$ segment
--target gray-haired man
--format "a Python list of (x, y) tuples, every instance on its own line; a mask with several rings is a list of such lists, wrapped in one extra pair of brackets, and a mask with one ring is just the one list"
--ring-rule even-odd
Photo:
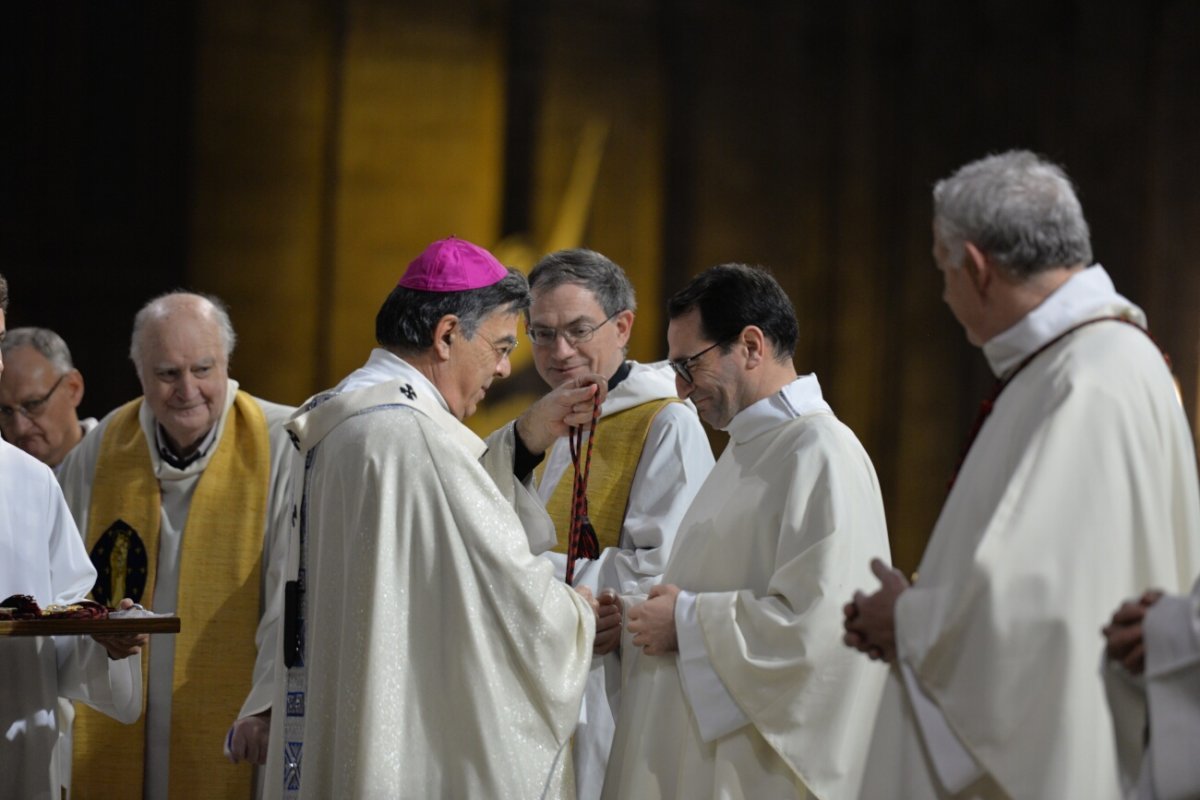
[[(678, 524), (714, 464), (708, 440), (693, 405), (677, 398), (674, 374), (666, 362), (643, 364), (626, 358), (637, 302), (633, 286), (621, 267), (604, 255), (586, 248), (558, 251), (543, 257), (530, 273), (531, 305), (527, 313), (527, 333), (532, 343), (535, 368), (551, 389), (591, 372), (606, 378), (609, 394), (600, 408), (588, 485), (589, 517), (598, 538), (598, 558), (575, 562), (571, 582), (600, 595), (605, 588), (623, 594), (633, 593), (641, 582), (658, 580), (669, 558)], [(614, 732), (621, 663), (614, 652), (620, 628), (615, 626), (600, 635), (586, 693), (583, 715), (573, 740), (579, 800), (594, 800), (600, 796)], [(570, 448), (566, 438), (554, 442), (536, 468), (518, 447), (517, 473), (529, 476), (555, 523), (559, 540), (548, 556), (555, 564), (560, 578), (565, 577), (573, 488)], [(619, 613), (619, 608), (609, 607), (602, 612)]]
[(0, 349), (7, 367), (0, 377), (0, 431), (5, 439), (56, 470), (66, 456), (96, 424), (95, 418), (79, 419), (77, 411), (84, 395), (84, 378), (74, 365), (68, 345), (56, 332), (45, 328), (24, 327), (10, 330)]
[(944, 282), (943, 298), (999, 379), (952, 485), (911, 588), (900, 573), (875, 564), (883, 588), (869, 596), (859, 591), (846, 607), (846, 643), (893, 665), (874, 732), (863, 797), (1120, 798), (1117, 756), (1098, 665), (1096, 636), (1114, 606), (1151, 585), (1184, 592), (1200, 566), (1200, 505), (1193, 443), (1167, 363), (1145, 330), (1145, 314), (1117, 291), (1105, 270), (1092, 262), (1089, 230), (1071, 183), (1061, 168), (1026, 151), (1013, 151), (968, 164), (934, 187), (933, 258)]

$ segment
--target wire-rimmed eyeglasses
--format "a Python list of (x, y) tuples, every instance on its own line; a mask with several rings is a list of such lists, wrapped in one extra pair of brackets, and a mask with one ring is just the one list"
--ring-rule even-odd
[(693, 383), (693, 379), (689, 368), (689, 364), (695, 361), (708, 352), (718, 347), (722, 346), (726, 342), (718, 342), (692, 355), (670, 360), (668, 362), (671, 367), (680, 378), (689, 385)]
[(46, 394), (41, 397), (25, 401), (14, 406), (0, 405), (0, 421), (11, 422), (17, 413), (33, 421), (43, 413), (46, 404), (68, 374), (63, 373)]
[(533, 345), (539, 347), (552, 347), (560, 336), (572, 347), (590, 341), (594, 336), (597, 330), (618, 316), (624, 309), (616, 311), (598, 324), (594, 325), (584, 322), (577, 322), (573, 323), (563, 330), (556, 328), (544, 326), (527, 326), (527, 333)]

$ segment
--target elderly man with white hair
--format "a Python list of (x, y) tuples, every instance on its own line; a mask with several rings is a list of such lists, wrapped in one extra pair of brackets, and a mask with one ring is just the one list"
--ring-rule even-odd
[(46, 328), (24, 327), (10, 330), (0, 347), (7, 368), (0, 376), (0, 431), (6, 440), (56, 470), (67, 455), (98, 422), (95, 418), (80, 419), (77, 412), (84, 395), (84, 378), (74, 364), (67, 343), (55, 332)]
[(130, 351), (144, 394), (107, 415), (64, 462), (59, 481), (99, 574), (93, 596), (102, 603), (128, 595), (159, 612), (174, 612), (182, 618), (179, 636), (152, 636), (147, 673), (148, 698), (144, 725), (120, 729), (83, 710), (75, 724), (75, 792), (77, 797), (249, 797), (253, 791), (252, 776), (213, 757), (223, 738), (231, 759), (264, 760), (271, 701), (274, 647), (256, 648), (256, 642), (274, 642), (273, 626), (280, 615), (267, 606), (276, 598), (283, 548), (276, 535), (287, 530), (290, 444), (282, 425), (293, 409), (251, 397), (227, 373), (236, 338), (226, 310), (217, 298), (177, 291), (151, 300), (135, 317)]

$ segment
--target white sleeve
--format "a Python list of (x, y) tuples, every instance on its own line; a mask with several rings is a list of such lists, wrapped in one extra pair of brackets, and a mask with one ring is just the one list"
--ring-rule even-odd
[(141, 657), (137, 655), (118, 660), (110, 659), (104, 647), (89, 637), (79, 636), (55, 637), (58, 651), (59, 696), (83, 702), (103, 713), (125, 724), (133, 723), (142, 713), (142, 680)]
[(1160, 800), (1200, 797), (1200, 761), (1196, 757), (1196, 743), (1200, 741), (1200, 581), (1189, 596), (1164, 595), (1147, 612), (1143, 626), (1146, 654), (1145, 680), (1149, 722), (1149, 757), (1155, 793)]
[(275, 658), (279, 648), (283, 610), (283, 588), (286, 578), (288, 543), (291, 527), (292, 492), (291, 471), (299, 466), (302, 472), (302, 463), (283, 426), (294, 410), (290, 407), (258, 401), (267, 415), (271, 446), (271, 461), (267, 516), (263, 538), (263, 572), (260, 585), (262, 610), (255, 637), (256, 657), (252, 673), (251, 688), (238, 715), (238, 719), (270, 710), (275, 692)]
[(50, 538), (48, 549), (52, 596), (42, 602), (57, 604), (68, 604), (86, 597), (96, 582), (96, 572), (59, 486), (47, 467), (46, 472), (46, 515)]
[(1132, 675), (1119, 663), (1108, 658), (1104, 645), (1100, 643), (1100, 672), (1111, 717), (1122, 794), (1130, 800), (1153, 797), (1144, 793), (1149, 780), (1148, 759), (1144, 758), (1146, 746), (1145, 738), (1147, 717), (1145, 683), (1143, 675)]
[(943, 786), (950, 794), (955, 794), (982, 776), (983, 770), (950, 727), (945, 717), (933, 699), (926, 693), (916, 680), (911, 667), (902, 661), (898, 665), (903, 677), (903, 685), (912, 705), (932, 762)]
[(509, 422), (485, 438), (488, 449), (480, 459), (480, 463), (517, 514), (528, 538), (531, 553), (537, 555), (549, 550), (558, 542), (553, 523), (542, 502), (533, 489), (530, 483), (519, 479), (514, 475), (515, 441), (514, 423)]
[(685, 695), (697, 721), (702, 740), (706, 743), (746, 726), (750, 721), (722, 682), (709, 660), (698, 618), (695, 593), (681, 590), (676, 598), (675, 621), (679, 655), (679, 667)]

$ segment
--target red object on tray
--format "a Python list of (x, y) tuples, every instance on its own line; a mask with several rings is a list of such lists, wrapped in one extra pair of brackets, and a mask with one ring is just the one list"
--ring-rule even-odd
[(108, 610), (103, 606), (90, 600), (82, 600), (66, 605), (50, 605), (43, 610), (33, 597), (28, 595), (13, 595), (0, 602), (0, 619), (25, 620), (70, 619), (105, 619), (108, 615)]

